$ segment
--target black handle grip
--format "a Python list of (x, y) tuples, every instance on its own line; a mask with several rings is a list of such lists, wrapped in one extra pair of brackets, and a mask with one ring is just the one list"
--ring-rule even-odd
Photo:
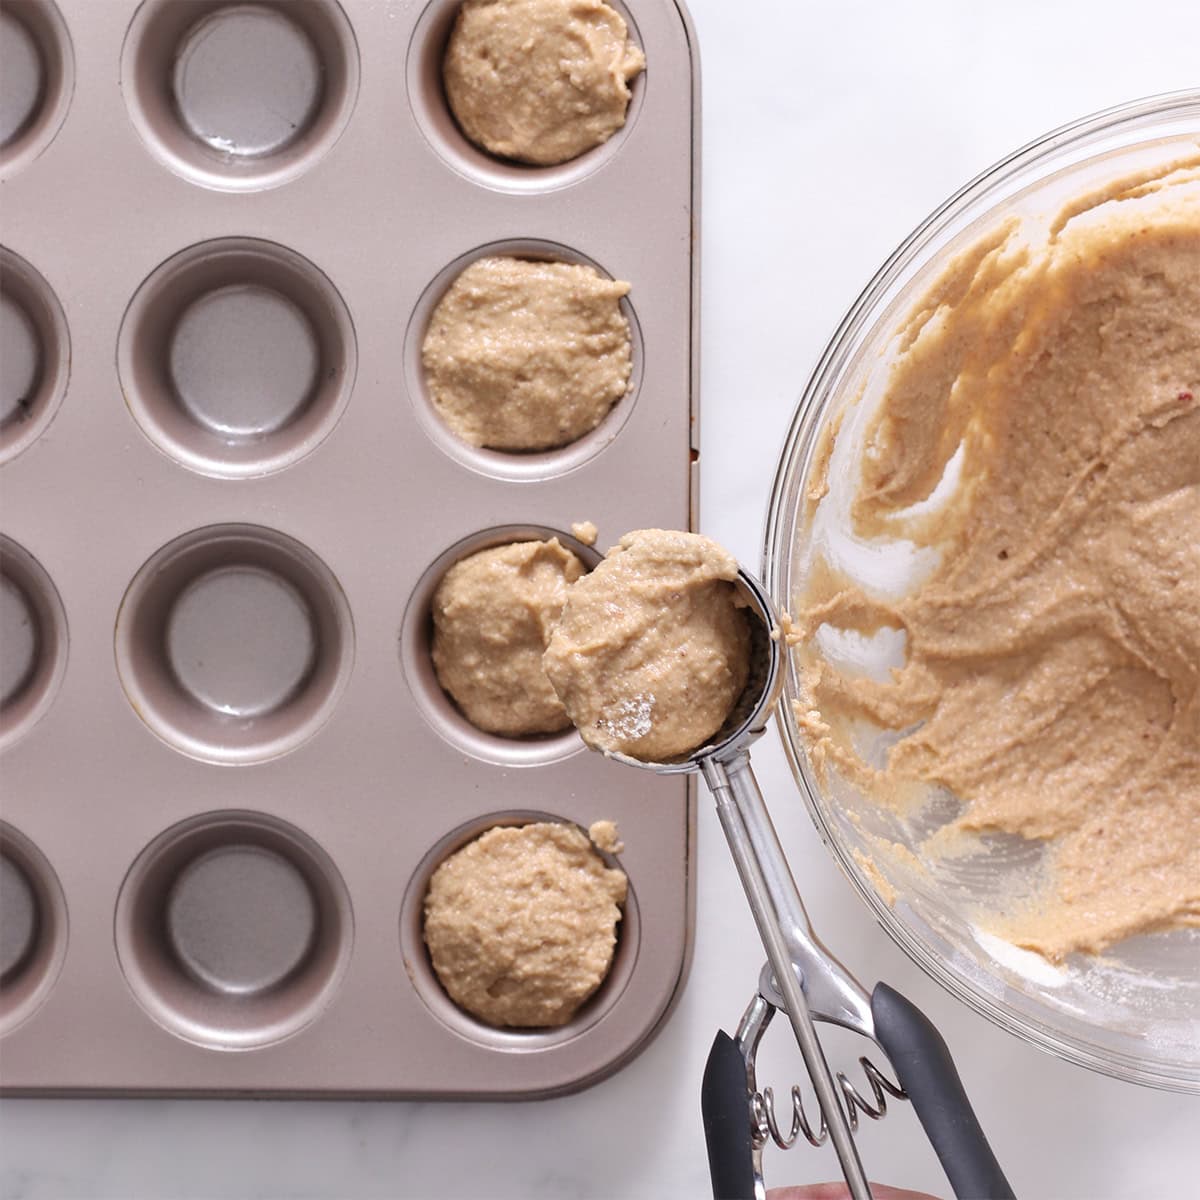
[(892, 1063), (901, 1086), (905, 1090), (959, 1200), (1015, 1200), (1013, 1192), (994, 1155), (971, 1106), (945, 1042), (934, 1025), (910, 1001), (884, 983), (877, 984), (871, 997), (876, 1036)]
[(701, 1104), (714, 1200), (754, 1200), (755, 1193), (746, 1064), (736, 1042), (723, 1031), (718, 1031), (707, 1061), (702, 1081)]

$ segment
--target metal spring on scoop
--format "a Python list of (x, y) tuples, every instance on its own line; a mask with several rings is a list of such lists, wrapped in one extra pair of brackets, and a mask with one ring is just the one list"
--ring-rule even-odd
[[(793, 1085), (791, 1089), (792, 1120), (790, 1131), (786, 1136), (780, 1130), (776, 1114), (773, 1088), (767, 1087), (751, 1096), (752, 1133), (756, 1147), (761, 1147), (769, 1139), (783, 1150), (791, 1149), (801, 1133), (812, 1146), (819, 1147), (828, 1139), (828, 1130), (824, 1112), (818, 1108), (819, 1123), (815, 1133), (805, 1110), (799, 1085)], [(859, 1060), (871, 1088), (872, 1100), (867, 1102), (842, 1071), (835, 1075), (847, 1109), (851, 1130), (857, 1131), (860, 1112), (871, 1120), (881, 1120), (887, 1113), (887, 1096), (902, 1100), (908, 1098), (903, 1089), (894, 1084), (864, 1055)]]

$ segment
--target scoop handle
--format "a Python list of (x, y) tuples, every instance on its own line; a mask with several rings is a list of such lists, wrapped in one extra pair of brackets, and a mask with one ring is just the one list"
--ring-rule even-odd
[(709, 1054), (702, 1081), (701, 1106), (714, 1200), (755, 1200), (755, 1185), (746, 1064), (735, 1040), (719, 1029)]
[(1015, 1196), (979, 1124), (945, 1042), (935, 1026), (917, 1007), (889, 986), (880, 982), (874, 989), (871, 1002), (876, 1038), (887, 1054), (902, 1088), (908, 1095), (958, 1200), (1015, 1200)]

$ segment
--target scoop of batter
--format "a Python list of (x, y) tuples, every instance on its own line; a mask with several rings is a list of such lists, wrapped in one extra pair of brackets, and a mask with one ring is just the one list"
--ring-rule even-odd
[(628, 882), (622, 870), (607, 867), (583, 832), (572, 825), (549, 823), (493, 828), (444, 861), (433, 874), (425, 900), (424, 936), (436, 974), (454, 1002), (482, 1020), (495, 1026), (552, 1027), (567, 1023), (605, 978), (610, 968)]
[[(1135, 933), (1200, 924), (1200, 164), (1190, 163), (1153, 178), (1145, 174), (1073, 203), (1032, 248), (1015, 225), (1001, 228), (955, 261), (898, 335), (901, 351), (868, 432), (853, 517), (861, 536), (904, 538), (941, 552), (940, 564), (917, 590), (896, 601), (868, 592), (824, 564), (799, 620), (804, 639), (823, 625), (870, 634), (889, 627), (905, 634), (907, 661), (884, 683), (842, 672), (808, 649), (807, 700), (798, 713), (818, 753), (861, 775), (884, 799), (917, 782), (945, 787), (965, 804), (955, 829), (1005, 832), (1047, 842), (1052, 893), (992, 924), (1013, 941), (1057, 960), (1074, 951), (1094, 952)], [(857, 761), (848, 730), (861, 719), (902, 732), (880, 773)], [(962, 479), (949, 504), (916, 507), (933, 494), (954, 459)]]
[(583, 574), (583, 563), (555, 539), (507, 544), (475, 553), (450, 567), (432, 599), (434, 630), (432, 657), (439, 682), (474, 725), (487, 732), (509, 737), (560, 732), (571, 724), (543, 669), (541, 660), (552, 627), (561, 613), (568, 585)]
[(618, 13), (600, 0), (466, 0), (460, 11), (443, 60), (443, 79), (449, 104), (464, 134), (478, 146), (498, 156), (538, 165), (564, 163), (605, 141), (625, 123), (630, 94), (628, 83), (646, 66), (642, 51), (628, 40), (626, 23)]
[(449, 428), (468, 444), (509, 451), (547, 450), (568, 444), (594, 429), (628, 389), (632, 368), (631, 328), (619, 304), (631, 286), (605, 277), (589, 266), (491, 256), (474, 262), (460, 274), (433, 311), (421, 352), (432, 403)]
[(574, 723), (591, 746), (656, 763), (678, 758), (701, 746), (720, 729), (746, 686), (750, 657), (750, 627), (733, 582), (738, 572), (737, 561), (716, 543), (701, 535), (653, 529), (627, 533), (591, 573), (572, 585), (543, 659), (545, 671)]

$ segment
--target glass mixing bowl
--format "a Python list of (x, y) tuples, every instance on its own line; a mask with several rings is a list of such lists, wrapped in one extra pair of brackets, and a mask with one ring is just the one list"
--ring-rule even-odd
[[(1166, 1089), (1200, 1093), (1200, 929), (1129, 938), (1099, 957), (1073, 956), (1062, 969), (976, 929), (968, 913), (1005, 895), (1037, 849), (1016, 839), (993, 839), (978, 853), (913, 871), (905, 867), (905, 850), (920, 854), (920, 844), (957, 807), (930, 810), (910, 821), (885, 810), (833, 772), (820, 782), (789, 703), (799, 694), (797, 665), (791, 661), (778, 720), (792, 769), (821, 837), (888, 933), (933, 978), (1000, 1026), (1068, 1060), (1117, 1077)], [(823, 433), (840, 414), (847, 415), (889, 367), (889, 344), (899, 324), (954, 255), (1010, 216), (1035, 226), (1074, 198), (1110, 180), (1173, 161), (1200, 150), (1200, 90), (1126, 104), (1065, 126), (1026, 146), (975, 179), (943, 204), (889, 258), (838, 327), (808, 383), (792, 420), (773, 487), (766, 531), (764, 577), (776, 606), (787, 611), (804, 586), (811, 531), (805, 501)], [(903, 848), (886, 861), (879, 854), (886, 842)]]

